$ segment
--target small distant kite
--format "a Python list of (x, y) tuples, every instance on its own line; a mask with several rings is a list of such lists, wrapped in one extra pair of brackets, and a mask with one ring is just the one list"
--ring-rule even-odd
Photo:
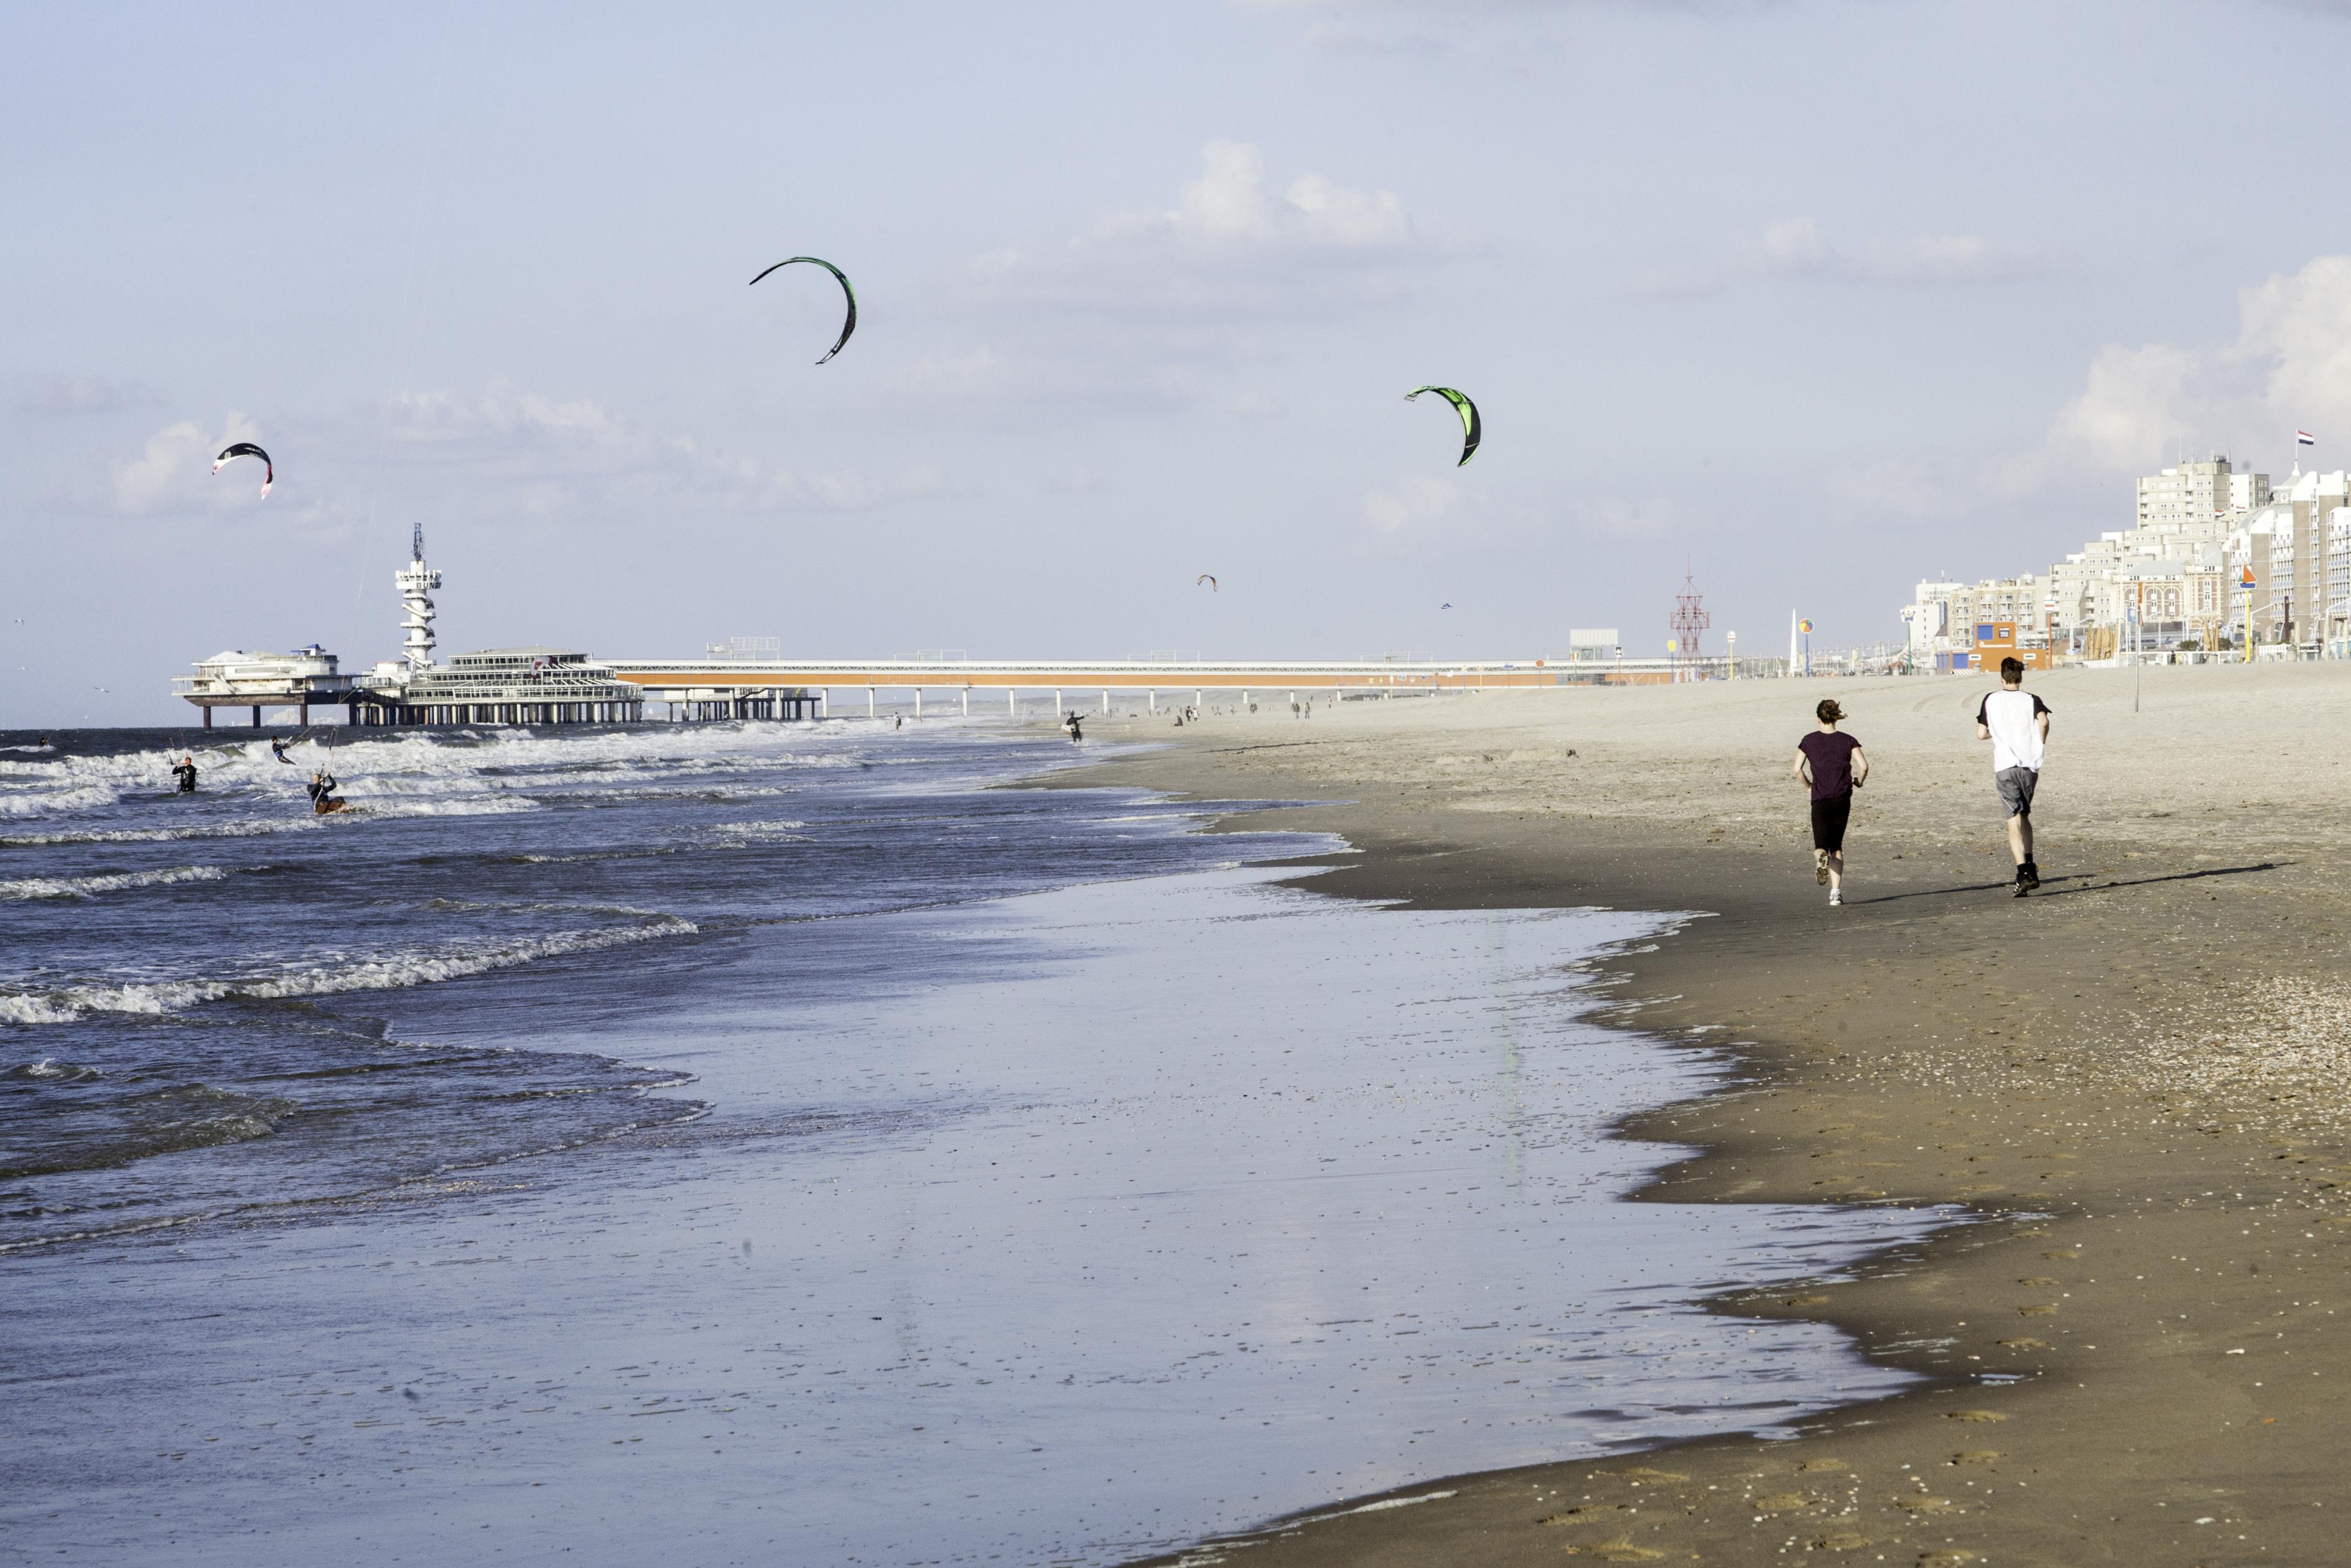
[(1480, 416), (1476, 405), (1468, 396), (1454, 389), (1439, 386), (1424, 386), (1406, 395), (1406, 401), (1414, 401), (1424, 392), (1436, 392), (1451, 403), (1461, 419), (1465, 433), (1464, 447), (1457, 466), (1465, 465), (1477, 451), (1481, 439), (1482, 426)]
[(1203, 573), (1196, 580), (1196, 587), (1204, 582), (1212, 588), (1212, 591), (1220, 591), (1217, 580), (1214, 575)]
[(781, 267), (799, 263), (813, 264), (822, 267), (832, 274), (839, 282), (846, 297), (847, 311), (843, 327), (836, 342), (816, 363), (821, 365), (837, 354), (849, 340), (857, 325), (857, 303), (853, 288), (845, 275), (831, 263), (814, 256), (798, 256), (775, 264), (750, 280), (753, 285)]
[(265, 464), (265, 480), (260, 492), (261, 497), (266, 498), (274, 481), (274, 466), (267, 453), (257, 444), (248, 442), (238, 442), (226, 446), (216, 457), (212, 472), (215, 476), (225, 464), (235, 458), (247, 456), (259, 458)]
[(1440, 605), (1440, 611), (1448, 611), (1454, 606), (1448, 601)]

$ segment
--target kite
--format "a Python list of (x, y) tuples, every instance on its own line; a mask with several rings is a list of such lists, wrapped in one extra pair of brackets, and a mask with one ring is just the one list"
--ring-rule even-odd
[(753, 285), (781, 267), (798, 263), (809, 263), (821, 267), (833, 275), (842, 287), (847, 302), (847, 314), (839, 338), (831, 350), (816, 362), (820, 365), (837, 354), (849, 340), (857, 325), (857, 303), (853, 288), (845, 275), (833, 264), (815, 256), (797, 256), (770, 266), (751, 280)]
[(213, 473), (216, 476), (222, 467), (232, 459), (243, 456), (257, 457), (265, 463), (265, 479), (259, 495), (266, 498), (274, 481), (274, 466), (267, 453), (257, 444), (248, 442), (238, 442), (226, 446), (218, 455), (213, 467)]
[(1196, 580), (1196, 587), (1202, 583), (1206, 583), (1210, 586), (1213, 591), (1220, 591), (1217, 580), (1215, 576), (1208, 574), (1201, 574)]
[(1440, 610), (1445, 611), (1448, 611), (1454, 606), (1448, 601), (1440, 605)]
[(1457, 390), (1440, 386), (1424, 386), (1406, 395), (1406, 401), (1414, 401), (1424, 392), (1436, 392), (1451, 403), (1461, 419), (1465, 433), (1465, 444), (1457, 466), (1466, 464), (1476, 452), (1481, 440), (1482, 425), (1479, 411), (1470, 399)]

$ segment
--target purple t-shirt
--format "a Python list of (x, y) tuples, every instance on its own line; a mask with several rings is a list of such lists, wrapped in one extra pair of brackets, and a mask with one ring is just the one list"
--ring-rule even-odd
[(1815, 731), (1802, 737), (1798, 747), (1810, 763), (1812, 800), (1833, 800), (1852, 794), (1851, 756), (1860, 748), (1860, 742), (1849, 734)]

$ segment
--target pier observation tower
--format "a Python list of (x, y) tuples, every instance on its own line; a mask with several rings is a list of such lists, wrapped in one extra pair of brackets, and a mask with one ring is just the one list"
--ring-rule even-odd
[(404, 606), (402, 657), (408, 676), (417, 676), (433, 668), (436, 643), (432, 625), (436, 611), (430, 592), (442, 587), (442, 576), (425, 562), (422, 524), (413, 525), (411, 561), (398, 571), (395, 580)]

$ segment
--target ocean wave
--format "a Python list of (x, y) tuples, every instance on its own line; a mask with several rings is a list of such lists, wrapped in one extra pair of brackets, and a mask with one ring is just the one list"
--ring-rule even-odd
[(31, 834), (0, 835), (0, 847), (32, 847), (123, 842), (163, 842), (204, 839), (249, 837), (288, 831), (316, 831), (323, 824), (310, 815), (280, 819), (265, 819), (167, 829), (86, 830)]
[(347, 790), (352, 808), (367, 815), (383, 817), (471, 816), (517, 814), (544, 809), (537, 802), (526, 797), (508, 795), (444, 799), (418, 798), (411, 796), (374, 796)]
[(100, 1070), (93, 1066), (59, 1062), (50, 1057), (43, 1057), (39, 1061), (0, 1069), (0, 1080), (17, 1080), (58, 1082), (81, 1082), (105, 1076)]
[(188, 866), (145, 872), (55, 878), (32, 878), (0, 882), (0, 901), (77, 897), (138, 887), (223, 880), (228, 873), (217, 866)]
[(0, 816), (22, 820), (99, 809), (114, 804), (118, 798), (114, 789), (98, 785), (88, 785), (69, 788), (43, 789), (32, 792), (0, 794)]
[(229, 979), (197, 979), (64, 987), (42, 992), (0, 993), (0, 1022), (30, 1025), (66, 1022), (92, 1012), (163, 1015), (204, 1002), (226, 998), (280, 999), (405, 988), (467, 977), (548, 958), (695, 933), (699, 927), (680, 916), (657, 915), (632, 926), (559, 932), (505, 942), (405, 951), (378, 956), (338, 955), (329, 959), (282, 968), (276, 973)]

